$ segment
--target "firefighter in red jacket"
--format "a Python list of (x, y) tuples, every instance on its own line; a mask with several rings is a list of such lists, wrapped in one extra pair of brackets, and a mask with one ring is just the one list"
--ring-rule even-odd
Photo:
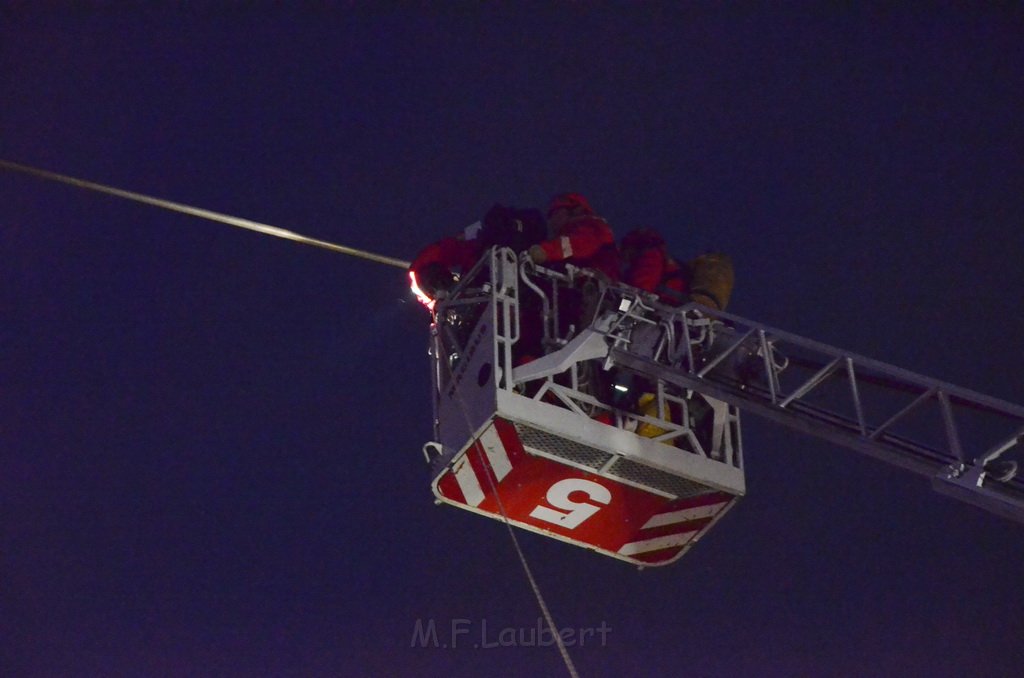
[[(562, 262), (598, 272), (608, 282), (617, 282), (620, 278), (618, 252), (613, 232), (607, 221), (597, 215), (584, 197), (577, 193), (563, 193), (553, 197), (547, 212), (549, 239), (533, 246), (527, 252), (533, 263), (558, 266)], [(600, 283), (590, 277), (577, 281), (577, 287), (559, 301), (558, 329), (563, 339), (582, 330), (592, 322), (601, 294)], [(604, 402), (610, 401), (610, 382), (594, 361), (586, 361), (580, 367), (578, 388)], [(605, 413), (598, 418), (609, 416)]]
[[(712, 253), (702, 255), (689, 262), (678, 262), (668, 253), (665, 241), (661, 234), (651, 228), (638, 228), (624, 236), (620, 249), (623, 266), (623, 283), (656, 294), (661, 302), (671, 306), (678, 306), (692, 301), (717, 310), (724, 310), (732, 290), (734, 279), (731, 261), (724, 254)], [(626, 387), (625, 395), (619, 395), (617, 405), (623, 409), (654, 418), (660, 417), (656, 395), (657, 388), (654, 382), (636, 375), (620, 375), (616, 378), (621, 388)], [(699, 440), (709, 445), (713, 434), (713, 411), (704, 399), (696, 398), (691, 400), (689, 407), (693, 428)], [(665, 433), (666, 429), (650, 422), (637, 422), (636, 434), (646, 437), (656, 437)], [(683, 414), (678, 405), (670, 403), (664, 416), (669, 420), (678, 423), (682, 421)], [(680, 437), (674, 443), (685, 447), (685, 438)]]
[(620, 279), (618, 253), (613, 232), (607, 221), (597, 215), (583, 196), (577, 193), (564, 193), (553, 197), (547, 212), (548, 226), (550, 239), (529, 248), (529, 256), (536, 263), (567, 262), (583, 268), (590, 268), (603, 273), (612, 282)]
[(656, 293), (661, 301), (669, 305), (680, 305), (692, 301), (717, 310), (725, 310), (734, 285), (734, 271), (730, 258), (720, 253), (705, 253), (688, 262), (678, 262), (667, 253), (665, 241), (659, 233), (649, 228), (638, 228), (623, 237), (621, 252), (624, 269), (623, 282), (643, 290)]
[(458, 280), (457, 272), (466, 272), (475, 264), (481, 252), (477, 237), (480, 225), (478, 222), (456, 236), (446, 237), (425, 247), (415, 258), (409, 268), (410, 287), (416, 296), (427, 308), (432, 310), (436, 300), (455, 285)]
[(458, 274), (467, 272), (472, 268), (487, 249), (493, 246), (508, 247), (517, 252), (523, 251), (543, 238), (545, 228), (543, 215), (537, 209), (521, 209), (495, 204), (487, 213), (481, 222), (474, 223), (458, 235), (446, 237), (425, 247), (415, 258), (409, 268), (410, 285), (417, 297), (427, 308), (432, 310), (437, 299), (449, 291), (458, 281)]
[(661, 234), (651, 228), (638, 228), (625, 235), (619, 248), (623, 266), (623, 282), (634, 287), (657, 294), (661, 301), (670, 305), (681, 305), (687, 301), (689, 270), (687, 264), (681, 264), (668, 254), (665, 241)]

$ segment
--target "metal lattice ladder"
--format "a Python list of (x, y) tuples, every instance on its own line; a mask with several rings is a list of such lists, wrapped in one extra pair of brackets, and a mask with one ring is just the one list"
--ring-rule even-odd
[(664, 307), (631, 288), (607, 288), (603, 326), (586, 330), (602, 337), (608, 349), (606, 364), (690, 389), (801, 432), (814, 435), (931, 478), (936, 490), (1016, 521), (1024, 522), (1024, 444), (1024, 407), (892, 366), (733, 315), (692, 304), (677, 308)]

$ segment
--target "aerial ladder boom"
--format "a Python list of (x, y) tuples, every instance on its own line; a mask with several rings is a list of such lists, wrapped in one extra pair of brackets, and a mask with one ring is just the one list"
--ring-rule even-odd
[(589, 269), (540, 267), (507, 249), (492, 249), (435, 305), (430, 346), (435, 435), (424, 447), (434, 500), (643, 567), (670, 565), (694, 545), (746, 494), (741, 413), (750, 413), (861, 452), (930, 478), (937, 490), (1024, 524), (1024, 479), (1021, 475), (1024, 408), (733, 315), (697, 305), (668, 306), (646, 291), (611, 283)]
[[(629, 371), (655, 381), (688, 389), (796, 430), (842, 445), (930, 478), (936, 490), (1014, 520), (1024, 523), (1024, 479), (1021, 475), (1024, 407), (817, 342), (745, 318), (693, 304), (672, 308), (660, 304), (650, 295), (622, 286), (607, 286), (593, 324), (554, 354), (516, 370), (516, 379), (529, 379), (557, 360), (557, 354), (587, 346), (586, 357), (601, 356), (607, 369)], [(607, 349), (595, 352), (594, 346), (600, 343)]]

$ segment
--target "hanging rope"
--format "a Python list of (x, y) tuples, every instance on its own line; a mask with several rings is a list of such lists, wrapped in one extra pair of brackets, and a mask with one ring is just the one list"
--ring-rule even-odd
[(409, 262), (317, 239), (307, 237), (278, 227), (133, 192), (48, 171), (0, 159), (0, 168), (70, 185), (197, 217), (320, 248), (400, 268), (409, 268)]
[[(571, 678), (580, 678), (566, 647), (530, 567), (513, 528), (497, 488), (493, 471), (485, 460), (484, 467), (484, 474), (487, 478), (492, 493), (495, 498), (507, 530), (537, 602)], [(459, 391), (457, 398), (459, 409), (462, 414), (468, 430), (473, 429), (468, 410), (463, 395)], [(439, 354), (435, 359), (443, 362), (448, 371), (449, 378), (455, 379), (451, 364)], [(466, 452), (467, 456), (473, 448)]]
[(502, 515), (504, 522), (536, 599), (568, 671), (572, 678), (579, 678), (574, 664), (556, 626), (551, 613), (542, 594), (539, 586), (534, 577), (511, 524), (496, 486), (490, 467), (485, 465), (485, 473)]

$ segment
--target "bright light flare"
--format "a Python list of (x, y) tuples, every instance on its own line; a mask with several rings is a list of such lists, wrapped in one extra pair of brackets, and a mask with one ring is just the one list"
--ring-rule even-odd
[(423, 304), (428, 310), (433, 311), (436, 302), (432, 299), (419, 287), (416, 276), (414, 271), (409, 271), (410, 287), (419, 302)]

